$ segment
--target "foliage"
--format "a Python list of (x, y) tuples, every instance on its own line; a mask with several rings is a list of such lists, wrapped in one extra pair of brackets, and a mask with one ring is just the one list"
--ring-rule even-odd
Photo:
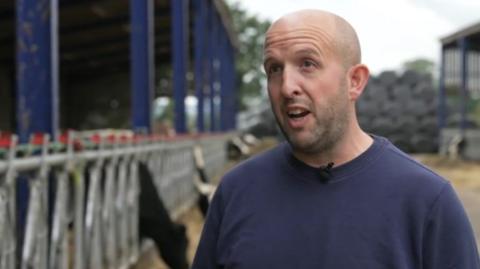
[(246, 106), (248, 99), (261, 96), (262, 91), (264, 87), (266, 78), (262, 68), (263, 60), (263, 46), (265, 33), (271, 24), (269, 20), (263, 20), (255, 16), (250, 14), (237, 2), (233, 3), (227, 3), (229, 7), (234, 27), (237, 33), (239, 42), (238, 47), (238, 51), (236, 57), (236, 66), (237, 80), (239, 92), (239, 99), (240, 109), (243, 110)]
[(424, 58), (419, 58), (407, 61), (403, 64), (403, 68), (406, 70), (410, 70), (415, 71), (419, 73), (426, 74), (434, 74), (435, 64), (434, 62), (428, 59)]

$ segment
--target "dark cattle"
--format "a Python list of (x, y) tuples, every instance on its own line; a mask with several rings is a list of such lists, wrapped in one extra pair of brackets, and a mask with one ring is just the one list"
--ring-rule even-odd
[(159, 196), (153, 181), (152, 176), (146, 165), (141, 163), (139, 166), (139, 174), (141, 186), (141, 190), (139, 199), (140, 213), (140, 219), (139, 226), (141, 238), (151, 238), (155, 243), (159, 251), (162, 258), (171, 269), (188, 269), (188, 264), (186, 257), (186, 251), (188, 244), (188, 240), (186, 236), (185, 226), (174, 223), (170, 218), (169, 214)]
[[(200, 193), (197, 204), (203, 216), (205, 217), (207, 213), (209, 205), (209, 200), (207, 195)], [(197, 167), (197, 171), (199, 175), (199, 178), (202, 183), (209, 183), (209, 181), (205, 172), (205, 171), (204, 167)]]

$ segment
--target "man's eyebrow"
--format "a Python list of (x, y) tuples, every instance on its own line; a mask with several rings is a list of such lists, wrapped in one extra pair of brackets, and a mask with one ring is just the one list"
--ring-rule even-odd
[(272, 55), (267, 54), (265, 56), (264, 54), (263, 61), (263, 65), (266, 66), (266, 64), (272, 61), (273, 59), (274, 61), (274, 57), (270, 56)]
[(295, 52), (295, 54), (309, 55), (320, 56), (321, 56), (320, 52), (317, 51), (317, 50), (309, 48), (304, 48), (306, 49), (302, 49)]

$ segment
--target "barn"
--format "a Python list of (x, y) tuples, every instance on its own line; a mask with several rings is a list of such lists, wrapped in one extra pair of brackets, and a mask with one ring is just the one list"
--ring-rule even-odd
[(480, 22), (472, 25), (455, 32), (441, 39), (441, 64), (439, 86), (439, 125), (441, 129), (441, 135), (440, 152), (445, 153), (451, 151), (459, 152), (462, 156), (468, 159), (480, 160)]

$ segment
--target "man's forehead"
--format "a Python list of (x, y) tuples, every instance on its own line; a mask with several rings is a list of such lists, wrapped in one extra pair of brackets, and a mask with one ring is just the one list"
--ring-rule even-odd
[[(265, 44), (265, 48), (269, 47), (269, 46), (290, 41), (301, 40), (306, 40), (316, 42), (323, 46), (325, 45), (334, 43), (334, 25), (332, 20), (328, 17), (323, 16), (311, 18), (311, 15), (304, 17), (299, 17), (297, 13), (292, 14), (294, 15), (288, 15), (276, 21), (269, 29), (266, 34)], [(308, 11), (307, 14), (311, 14)]]
[(288, 14), (282, 17), (273, 23), (267, 32), (267, 34), (270, 32), (283, 31), (291, 29), (300, 28), (319, 28), (325, 31), (333, 31), (335, 22), (333, 14), (327, 12), (316, 10), (304, 10)]
[(286, 52), (285, 48), (294, 45), (301, 44), (305, 42), (313, 44), (320, 52), (325, 57), (339, 57), (345, 65), (349, 65), (360, 62), (360, 50), (357, 37), (354, 30), (349, 23), (339, 16), (329, 12), (320, 10), (303, 10), (285, 15), (273, 23), (266, 33), (266, 37), (264, 45), (264, 58), (270, 49), (279, 50), (282, 54)]
[(293, 27), (285, 30), (277, 29), (279, 30), (274, 29), (268, 32), (266, 36), (265, 43), (265, 47), (267, 47), (279, 43), (286, 43), (290, 42), (294, 43), (303, 41), (308, 42), (333, 43), (334, 41), (334, 37), (332, 33), (321, 28), (314, 26), (309, 27)]
[(264, 52), (266, 59), (269, 56), (273, 56), (281, 52), (292, 52), (293, 54), (309, 52), (311, 54), (323, 55), (324, 57), (335, 52), (334, 47), (334, 39), (329, 33), (317, 27), (310, 27), (306, 28), (292, 28), (287, 31), (272, 31), (267, 36), (265, 41)]

